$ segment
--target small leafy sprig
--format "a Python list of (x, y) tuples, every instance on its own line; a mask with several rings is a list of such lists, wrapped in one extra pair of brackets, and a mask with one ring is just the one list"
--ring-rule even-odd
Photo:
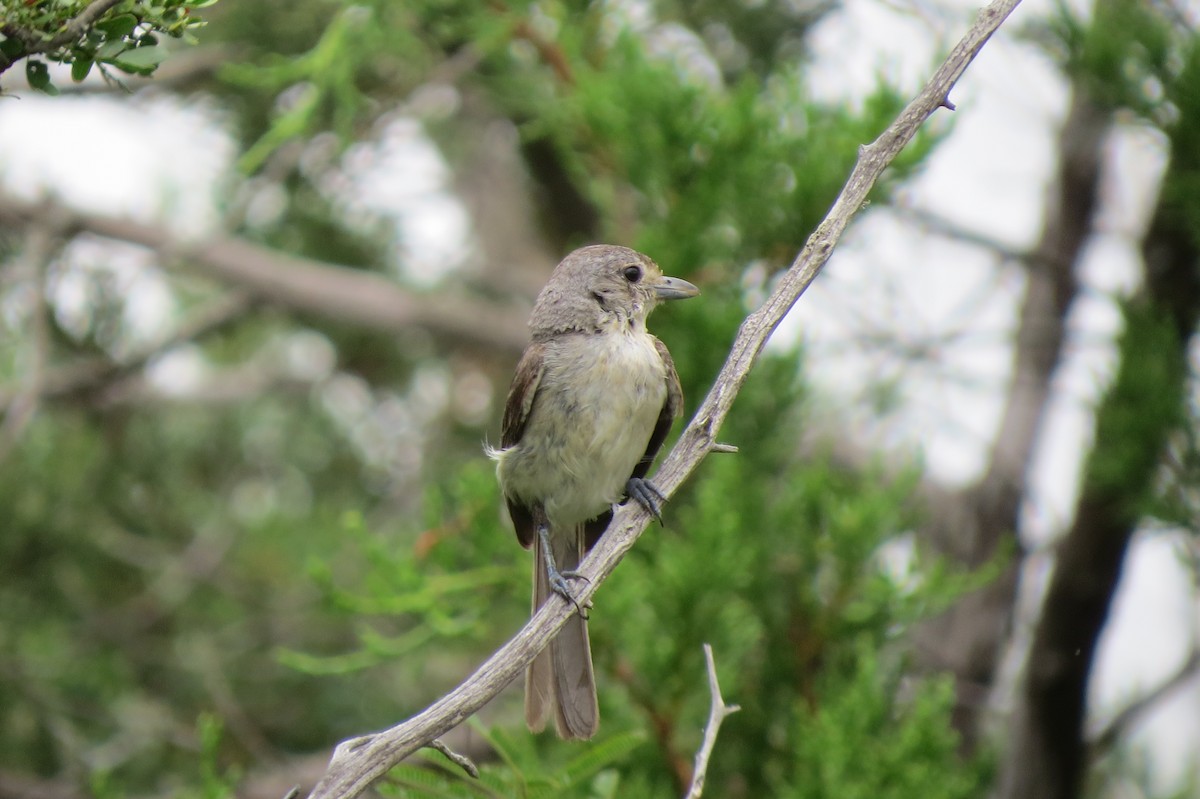
[(20, 60), (26, 58), (26, 77), (30, 87), (51, 95), (59, 94), (51, 79), (48, 63), (70, 64), (72, 81), (79, 82), (85, 79), (94, 67), (110, 79), (109, 67), (128, 74), (146, 76), (152, 74), (168, 55), (168, 50), (159, 44), (163, 36), (196, 43), (191, 31), (205, 23), (194, 11), (214, 4), (218, 0), (74, 0), (51, 2), (44, 0), (18, 0), (5, 6), (3, 20), (0, 24), (0, 74)]

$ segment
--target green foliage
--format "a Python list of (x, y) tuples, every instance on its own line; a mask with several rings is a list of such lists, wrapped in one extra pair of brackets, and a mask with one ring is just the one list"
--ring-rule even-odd
[(72, 81), (81, 82), (95, 66), (108, 78), (110, 67), (128, 74), (151, 75), (171, 53), (158, 43), (163, 36), (195, 43), (192, 32), (206, 23), (194, 12), (214, 4), (217, 0), (126, 0), (118, 3), (73, 37), (60, 42), (74, 20), (90, 4), (84, 0), (68, 0), (64, 2), (7, 3), (4, 10), (4, 30), (0, 35), (0, 70), (26, 57), (26, 78), (33, 88), (51, 95), (59, 94), (52, 82), (46, 62), (70, 64)]
[(815, 799), (907, 799), (914, 796), (951, 798), (985, 795), (988, 773), (986, 763), (946, 768), (955, 762), (958, 739), (945, 723), (947, 710), (953, 703), (953, 686), (945, 679), (906, 687), (897, 678), (895, 667), (881, 664), (877, 650), (866, 645), (856, 661), (854, 672), (836, 677), (836, 689), (822, 694), (825, 698), (816, 713), (800, 715), (792, 732), (796, 744), (795, 781), (781, 786), (778, 796), (811, 797)]
[[(455, 643), (476, 648), (503, 640), (493, 608), (508, 598), (526, 592), (528, 576), (520, 548), (512, 546), (512, 534), (502, 527), (497, 511), (500, 499), (491, 467), (482, 458), (463, 467), (448, 484), (430, 487), (425, 506), (425, 527), (406, 529), (408, 546), (397, 547), (396, 536), (369, 532), (359, 514), (346, 514), (340, 536), (343, 544), (363, 557), (363, 571), (353, 575), (353, 589), (344, 588), (347, 575), (335, 575), (328, 562), (316, 556), (309, 561), (308, 574), (320, 590), (328, 611), (355, 632), (359, 645), (348, 650), (324, 655), (283, 649), (277, 654), (283, 664), (313, 675), (342, 674), (387, 663), (434, 645), (444, 650)], [(526, 606), (523, 602), (506, 614), (514, 626)]]
[(1097, 417), (1096, 436), (1106, 444), (1094, 450), (1087, 464), (1084, 480), (1088, 490), (1119, 503), (1118, 510), (1134, 519), (1148, 509), (1152, 479), (1169, 433), (1179, 425), (1183, 406), (1182, 399), (1186, 376), (1179, 355), (1179, 343), (1172, 321), (1158, 310), (1141, 301), (1126, 304), (1125, 315), (1126, 327), (1120, 342), (1121, 366)]
[(494, 797), (498, 799), (549, 799), (553, 797), (576, 796), (591, 799), (613, 799), (624, 796), (620, 764), (631, 752), (644, 745), (644, 736), (636, 732), (600, 735), (584, 751), (563, 749), (550, 759), (534, 745), (534, 739), (524, 732), (480, 731), (497, 756), (498, 763), (482, 766), (478, 779), (469, 777), (439, 754), (426, 753), (419, 764), (403, 764), (389, 771), (383, 795), (416, 799), (420, 797)]
[(345, 142), (354, 134), (354, 122), (365, 99), (355, 83), (358, 61), (352, 54), (373, 22), (368, 9), (353, 7), (344, 10), (330, 22), (313, 48), (299, 57), (279, 56), (256, 68), (236, 65), (227, 65), (223, 74), (231, 83), (249, 88), (266, 88), (277, 92), (287, 87), (300, 85), (305, 89), (275, 117), (266, 131), (239, 157), (238, 166), (243, 172), (252, 173), (259, 169), (268, 156), (284, 144), (318, 129), (317, 118), (323, 107), (329, 110), (331, 127)]

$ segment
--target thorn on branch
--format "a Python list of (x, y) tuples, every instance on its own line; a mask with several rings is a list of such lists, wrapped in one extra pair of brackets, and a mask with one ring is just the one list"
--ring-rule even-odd
[(739, 448), (735, 445), (719, 442), (714, 442), (709, 446), (709, 451), (715, 453), (735, 454), (739, 452)]
[(942, 99), (940, 103), (940, 107), (946, 108), (950, 111), (956, 111), (956, 106), (947, 96)]
[(716, 740), (720, 725), (726, 717), (740, 710), (739, 705), (726, 705), (721, 695), (716, 670), (712, 647), (706, 642), (703, 646), (705, 654), (711, 700), (709, 719), (705, 727), (703, 742), (696, 755), (692, 782), (685, 799), (700, 799), (703, 791), (707, 768)]

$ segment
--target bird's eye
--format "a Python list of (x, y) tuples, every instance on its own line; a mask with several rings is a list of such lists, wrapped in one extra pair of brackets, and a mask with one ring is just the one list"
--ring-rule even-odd
[(624, 277), (631, 283), (637, 283), (641, 278), (643, 274), (642, 269), (637, 266), (628, 266), (623, 271)]

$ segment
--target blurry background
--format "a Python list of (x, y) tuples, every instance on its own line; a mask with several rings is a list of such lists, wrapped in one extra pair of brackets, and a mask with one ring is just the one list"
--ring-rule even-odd
[[(975, 4), (958, 0), (498, 2), (171, 2), (208, 26), (122, 51), (164, 5), (124, 0), (96, 30), (111, 76), (27, 57), (0, 79), (0, 797), (275, 797), (318, 778), (336, 741), (406, 719), (449, 690), (526, 620), (529, 562), (509, 528), (481, 444), (498, 439), (500, 410), (535, 294), (561, 255), (588, 241), (632, 245), (703, 288), (701, 300), (659, 310), (651, 326), (671, 347), (692, 410), (716, 373), (732, 338), (831, 204), (857, 153), (890, 122), (973, 19)], [(720, 435), (741, 453), (710, 457), (598, 595), (591, 625), (604, 717), (599, 738), (581, 747), (526, 733), (515, 685), (452, 742), (485, 764), (484, 782), (406, 765), (378, 790), (396, 796), (675, 796), (686, 786), (709, 702), (700, 644), (713, 643), (725, 697), (744, 709), (724, 723), (707, 782), (712, 797), (1200, 797), (1198, 458), (1193, 336), (1200, 307), (1200, 8), (1183, 0), (1025, 1), (913, 145), (900, 156), (820, 278), (778, 332)], [(1, 53), (47, 14), (69, 17), (85, 3), (6, 3)]]

